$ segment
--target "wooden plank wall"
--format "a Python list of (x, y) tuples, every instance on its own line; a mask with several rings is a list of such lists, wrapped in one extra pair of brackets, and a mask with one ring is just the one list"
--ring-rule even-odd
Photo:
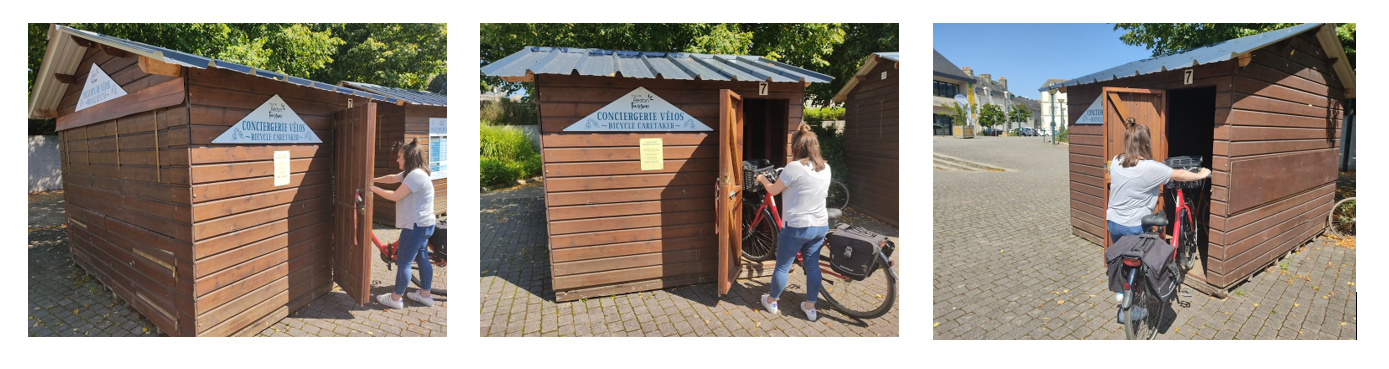
[[(1077, 125), (1068, 123), (1070, 157), (1070, 192), (1071, 222), (1074, 234), (1102, 246), (1106, 227), (1104, 177), (1104, 164), (1109, 158), (1105, 157), (1104, 146), (1105, 133), (1102, 125)], [(1183, 70), (1176, 70), (1072, 87), (1067, 88), (1069, 116), (1067, 122), (1073, 122), (1100, 96), (1103, 87), (1121, 87), (1170, 90), (1190, 88), (1215, 88), (1215, 130), (1226, 129), (1230, 108), (1231, 87), (1230, 80), (1237, 65), (1235, 61), (1224, 62), (1197, 66), (1194, 71), (1193, 82), (1190, 86), (1183, 84)], [(1216, 179), (1211, 202), (1225, 202), (1223, 189), (1224, 183)], [(1227, 171), (1217, 170), (1213, 176), (1218, 179), (1228, 175)]]
[[(333, 178), (333, 114), (347, 107), (348, 96), (218, 69), (189, 69), (189, 90), (191, 139), (192, 229), (195, 284), (192, 288), (198, 335), (219, 336), (255, 333), (331, 289), (331, 185)], [(212, 140), (277, 93), (305, 122), (324, 143), (284, 145), (233, 145), (211, 144)], [(273, 153), (279, 149), (291, 152), (291, 177), (289, 185), (273, 186)]]
[[(411, 105), (400, 106), (388, 104), (378, 104), (377, 139), (376, 155), (374, 176), (378, 177), (390, 174), (396, 174), (401, 171), (396, 161), (397, 155), (396, 145), (417, 138), (424, 147), (427, 161), (429, 140), (429, 117), (443, 118), (447, 116), (447, 107)], [(373, 221), (390, 226), (395, 226), (395, 202), (374, 194)], [(447, 178), (440, 178), (432, 181), (435, 193), (435, 214), (447, 211)], [(381, 188), (391, 190), (398, 188), (399, 184), (376, 184)]]
[[(894, 61), (879, 58), (879, 63), (867, 76), (867, 80), (857, 85), (850, 93), (845, 104), (846, 128), (844, 132), (845, 162), (852, 168), (832, 168), (836, 170), (848, 169), (847, 185), (850, 192), (850, 206), (855, 210), (874, 217), (894, 226), (898, 225), (899, 203), (899, 124), (898, 69)], [(881, 78), (883, 72), (887, 72), (887, 79)]]
[[(187, 108), (181, 105), (136, 113), (58, 132), (70, 245), (74, 260), (162, 330), (171, 335), (189, 335), (191, 325), (191, 299), (183, 292), (191, 287), (192, 276), (187, 137)], [(94, 62), (130, 95), (178, 78), (146, 74), (136, 66), (138, 56), (114, 57), (91, 47), (78, 67), (76, 79), (83, 82)], [(58, 109), (61, 118), (73, 115), (83, 83), (69, 85)]]
[[(1210, 243), (1205, 276), (1208, 283), (1220, 288), (1231, 286), (1279, 257), (1283, 253), (1319, 233), (1332, 204), (1342, 108), (1342, 88), (1317, 40), (1309, 32), (1255, 51), (1248, 66), (1242, 67), (1234, 60), (1195, 67), (1194, 84), (1182, 85), (1182, 69), (1068, 88), (1070, 114), (1069, 121), (1074, 121), (1100, 93), (1101, 87), (1108, 86), (1175, 90), (1194, 87), (1216, 87), (1216, 96), (1209, 234)], [(1099, 244), (1104, 231), (1103, 177), (1102, 143), (1103, 133), (1099, 125), (1068, 125), (1071, 137), (1071, 221), (1075, 235)]]
[[(678, 81), (597, 77), (538, 75), (537, 80), (541, 118), (542, 156), (545, 166), (546, 211), (553, 287), (560, 301), (715, 281), (717, 242), (714, 237), (713, 184), (717, 175), (718, 97), (719, 89), (730, 88), (746, 99), (765, 98), (788, 100), (787, 136), (802, 120), (803, 85), (798, 83), (771, 83), (768, 96), (758, 96), (758, 82)], [(686, 133), (561, 133), (564, 128), (639, 87), (644, 87), (716, 130), (712, 132)], [(640, 171), (638, 143), (639, 138), (664, 138), (664, 170)]]
[(1218, 179), (1224, 201), (1212, 205), (1208, 282), (1223, 287), (1237, 283), (1322, 231), (1333, 203), (1343, 105), (1343, 89), (1318, 40), (1310, 33), (1306, 33), (1253, 52), (1251, 64), (1236, 71), (1232, 81), (1232, 103), (1227, 130), (1217, 129), (1214, 152), (1228, 156), (1227, 160), (1215, 159), (1215, 169), (1227, 172), (1227, 177)]

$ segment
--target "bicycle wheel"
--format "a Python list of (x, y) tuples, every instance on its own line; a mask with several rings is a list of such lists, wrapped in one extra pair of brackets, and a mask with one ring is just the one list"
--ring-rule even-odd
[(835, 310), (853, 318), (868, 319), (880, 317), (890, 311), (895, 301), (897, 280), (886, 269), (880, 259), (874, 261), (878, 270), (862, 281), (840, 278), (833, 275), (833, 271), (828, 264), (829, 257), (828, 253), (829, 247), (822, 247), (821, 264), (823, 279), (820, 294), (831, 306)]
[(1179, 264), (1183, 271), (1190, 270), (1194, 265), (1198, 252), (1197, 246), (1198, 244), (1198, 238), (1197, 226), (1190, 211), (1183, 211), (1181, 216), (1182, 218), (1182, 229), (1180, 233), (1180, 249), (1178, 255)]
[(847, 207), (849, 199), (849, 192), (847, 186), (838, 180), (832, 181), (828, 192), (825, 205), (827, 209), (839, 209), (841, 210)]
[(1352, 236), (1356, 234), (1355, 226), (1356, 218), (1356, 197), (1349, 197), (1336, 202), (1328, 218), (1330, 233), (1340, 236)]
[(762, 219), (754, 228), (751, 223), (758, 213), (756, 205), (744, 202), (742, 228), (743, 235), (742, 244), (742, 257), (751, 261), (759, 262), (774, 259), (780, 228), (772, 217), (769, 209), (761, 209)]
[[(1124, 330), (1128, 340), (1151, 340), (1156, 336), (1161, 318), (1164, 311), (1160, 303), (1153, 294), (1149, 292), (1144, 282), (1140, 278), (1132, 290), (1133, 298), (1132, 302), (1128, 308), (1121, 308), (1121, 318), (1124, 322)], [(1135, 314), (1141, 315), (1136, 319), (1132, 318)]]

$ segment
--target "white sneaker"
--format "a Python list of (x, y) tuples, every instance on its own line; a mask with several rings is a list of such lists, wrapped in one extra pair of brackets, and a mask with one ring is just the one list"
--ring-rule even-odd
[(813, 322), (817, 320), (817, 310), (813, 309), (813, 304), (811, 309), (806, 309), (805, 304), (801, 303), (800, 305), (801, 309), (807, 316), (808, 320)]
[(390, 308), (397, 309), (404, 309), (404, 304), (403, 300), (393, 300), (391, 297), (391, 293), (386, 293), (377, 296), (377, 301), (382, 304)]
[(767, 311), (773, 314), (779, 313), (778, 305), (776, 301), (772, 300), (770, 303), (768, 302), (770, 298), (769, 294), (762, 294), (761, 297), (761, 303)]
[(405, 297), (409, 298), (422, 304), (428, 307), (432, 307), (434, 304), (434, 300), (430, 297), (422, 297), (418, 291), (412, 291), (406, 293)]

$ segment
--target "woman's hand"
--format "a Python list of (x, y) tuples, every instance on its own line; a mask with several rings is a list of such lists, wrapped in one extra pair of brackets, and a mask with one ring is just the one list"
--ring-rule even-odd
[(758, 174), (756, 177), (757, 182), (763, 186), (765, 187), (770, 185), (771, 183), (765, 176), (765, 174)]

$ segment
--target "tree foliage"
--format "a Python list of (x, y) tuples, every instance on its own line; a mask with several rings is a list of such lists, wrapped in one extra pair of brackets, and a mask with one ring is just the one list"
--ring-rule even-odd
[[(807, 91), (807, 98), (825, 104), (853, 73), (868, 54), (875, 51), (897, 51), (897, 25), (869, 25), (822, 23), (800, 24), (717, 24), (695, 23), (613, 24), (558, 24), (481, 24), (481, 65), (487, 65), (519, 51), (525, 46), (575, 47), (620, 50), (758, 55), (774, 60), (828, 74), (836, 78), (832, 84), (813, 84)], [(502, 82), (499, 78), (481, 76), (480, 89), (486, 91), (496, 87), (508, 95), (525, 89), (527, 98), (535, 94), (530, 84)]]
[[(434, 77), (446, 73), (446, 24), (316, 24), (282, 23), (259, 24), (219, 23), (73, 23), (66, 26), (161, 47), (314, 80), (331, 83), (349, 80), (402, 88), (426, 89)], [(32, 23), (28, 25), (29, 46), (29, 68), (28, 89), (32, 89), (47, 46), (50, 23)], [(51, 120), (31, 120), (31, 134), (52, 134)]]
[(1007, 119), (1001, 107), (995, 104), (984, 104), (979, 110), (979, 125), (986, 127), (992, 127), (1004, 123)]
[(1025, 122), (1032, 117), (1032, 112), (1026, 107), (1022, 105), (1012, 105), (1008, 114), (1008, 122)]
[[(1300, 23), (1116, 23), (1113, 29), (1128, 31), (1119, 39), (1129, 45), (1142, 46), (1152, 51), (1155, 57), (1179, 53), (1228, 40), (1300, 25)], [(1356, 23), (1338, 24), (1336, 31), (1352, 68), (1356, 67), (1355, 46)]]
[(968, 110), (958, 102), (955, 102), (946, 107), (952, 111), (953, 122), (955, 126), (965, 126), (969, 124), (969, 115), (972, 113), (977, 113), (977, 106), (971, 106)]

